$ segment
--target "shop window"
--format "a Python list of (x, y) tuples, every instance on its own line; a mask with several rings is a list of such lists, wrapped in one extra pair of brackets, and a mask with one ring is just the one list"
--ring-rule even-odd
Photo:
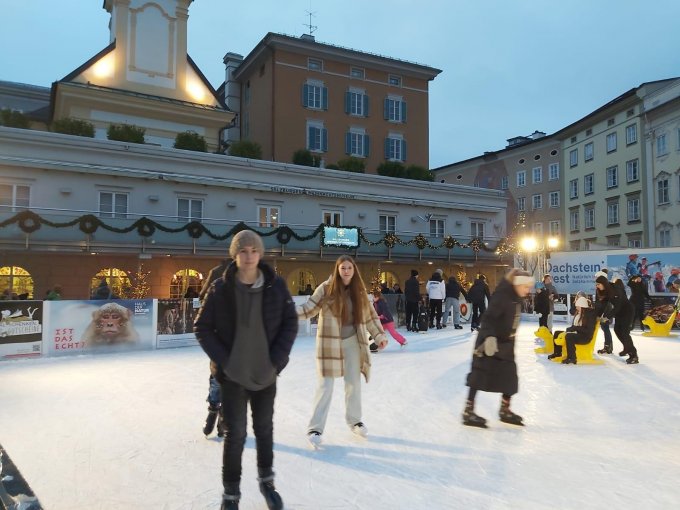
[(5, 266), (0, 268), (0, 300), (9, 299), (37, 299), (34, 295), (34, 283), (30, 273), (21, 267), (15, 266)]
[(92, 296), (97, 288), (98, 288), (102, 280), (105, 280), (111, 290), (111, 298), (125, 298), (129, 293), (131, 289), (131, 284), (130, 279), (125, 271), (117, 268), (104, 268), (97, 273), (91, 280), (90, 287), (90, 296)]
[(197, 298), (202, 287), (204, 278), (203, 274), (194, 269), (186, 268), (178, 271), (173, 275), (170, 285), (170, 298)]
[(310, 294), (310, 289), (313, 293), (317, 286), (317, 281), (312, 271), (306, 268), (302, 268), (292, 272), (288, 279), (288, 286), (292, 294), (297, 295), (306, 295)]

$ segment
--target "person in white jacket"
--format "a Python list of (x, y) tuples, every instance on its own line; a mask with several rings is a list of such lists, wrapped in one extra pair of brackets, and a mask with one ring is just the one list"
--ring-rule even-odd
[(442, 277), (443, 270), (437, 269), (426, 285), (429, 301), (429, 328), (435, 328), (435, 316), (436, 318), (436, 329), (442, 329), (442, 304), (446, 297), (446, 287)]

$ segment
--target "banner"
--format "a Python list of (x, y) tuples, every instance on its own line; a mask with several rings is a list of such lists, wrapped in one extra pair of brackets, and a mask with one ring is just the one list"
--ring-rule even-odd
[(0, 305), (0, 360), (22, 357), (35, 357), (41, 355), (42, 336), (43, 326), (43, 302), (31, 300), (1, 300)]
[(152, 299), (141, 299), (139, 300), (122, 300), (50, 301), (45, 310), (45, 354), (53, 356), (80, 354), (88, 352), (113, 352), (138, 349), (152, 349), (155, 336), (154, 304)]
[(197, 297), (193, 299), (159, 299), (156, 329), (156, 348), (166, 348), (192, 346), (199, 345), (193, 331), (193, 323), (200, 307), (200, 301)]

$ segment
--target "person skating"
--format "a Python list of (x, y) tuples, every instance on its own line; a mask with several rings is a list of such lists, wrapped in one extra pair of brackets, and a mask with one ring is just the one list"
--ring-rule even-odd
[(382, 292), (376, 289), (373, 293), (374, 300), (373, 305), (379, 318), (384, 330), (390, 333), (391, 336), (403, 347), (409, 342), (396, 330), (393, 317), (389, 310), (388, 304), (382, 296)]
[(460, 323), (460, 305), (459, 300), (461, 293), (467, 301), (468, 297), (467, 293), (459, 283), (455, 276), (450, 276), (446, 285), (446, 295), (444, 307), (444, 311), (442, 323), (446, 325), (448, 318), (450, 309), (453, 315), (452, 321), (455, 329), (463, 329)]
[[(604, 344), (602, 349), (598, 349), (597, 354), (611, 354), (613, 351), (613, 344), (610, 326), (610, 321), (613, 315), (610, 316), (610, 311), (613, 310), (613, 304), (615, 297), (612, 286), (606, 287), (604, 286), (600, 287), (596, 285), (594, 305), (598, 316), (602, 316), (600, 323), (600, 327), (604, 335)], [(608, 281), (608, 270), (605, 268), (595, 274), (595, 279), (601, 276)]]
[(429, 301), (429, 328), (435, 328), (435, 318), (436, 320), (436, 329), (442, 329), (442, 305), (446, 295), (446, 287), (442, 279), (442, 270), (439, 269), (435, 271), (426, 285)]
[(524, 425), (522, 417), (509, 410), (511, 397), (518, 392), (518, 377), (514, 354), (515, 336), (521, 315), (521, 302), (529, 293), (534, 284), (534, 279), (527, 271), (512, 269), (501, 281), (490, 299), (489, 306), (482, 317), (482, 322), (476, 339), (470, 372), (467, 376), (468, 396), (463, 414), (463, 425), (486, 428), (486, 419), (479, 416), (474, 412), (474, 403), (477, 390), (502, 394), (499, 417), (502, 422), (520, 426)]
[(634, 310), (632, 325), (635, 325), (636, 321), (639, 323), (641, 331), (645, 332), (645, 327), (642, 321), (645, 318), (644, 307), (645, 300), (652, 304), (652, 301), (647, 289), (647, 285), (641, 276), (634, 276), (629, 279), (628, 285), (631, 290), (630, 302), (633, 304)]
[(253, 430), (255, 435), (259, 487), (269, 509), (283, 509), (283, 502), (274, 484), (273, 457), (273, 417), (277, 375), (286, 367), (297, 332), (298, 322), (294, 304), (284, 280), (277, 275), (271, 267), (261, 261), (265, 249), (260, 236), (248, 229), (235, 234), (230, 245), (230, 254), (235, 260), (221, 277), (210, 286), (194, 323), (194, 331), (201, 346), (218, 368), (216, 376), (221, 386), (222, 409), (226, 428), (223, 455), (222, 478), (224, 489), (221, 510), (238, 510), (242, 467), (242, 455), (247, 433), (247, 408), (250, 403)]
[[(598, 323), (596, 312), (590, 305), (588, 299), (584, 296), (578, 296), (575, 302), (576, 313), (572, 325), (565, 330), (565, 342), (567, 354), (566, 358), (562, 360), (562, 364), (577, 364), (575, 344), (586, 344), (591, 341)], [(562, 346), (555, 344), (555, 352), (547, 358), (551, 359), (562, 356)], [(556, 338), (561, 332), (556, 331), (553, 338)]]
[[(630, 355), (626, 362), (629, 364), (635, 364), (639, 363), (637, 352), (630, 334), (631, 325), (633, 313), (633, 306), (627, 298), (623, 282), (617, 278), (614, 280), (613, 284), (608, 281), (606, 275), (599, 274), (596, 279), (596, 286), (599, 293), (598, 295), (603, 297), (596, 302), (596, 312), (598, 316), (602, 316), (602, 322), (614, 320), (614, 332), (623, 345), (624, 349), (618, 354), (621, 356)], [(612, 346), (605, 346), (605, 352), (598, 351), (598, 353), (612, 353)]]
[(483, 275), (479, 275), (474, 281), (472, 286), (468, 291), (468, 297), (472, 305), (471, 331), (479, 330), (481, 318), (486, 309), (486, 304), (489, 299), (490, 301), (490, 291)]
[(551, 329), (548, 325), (548, 317), (550, 313), (550, 296), (548, 291), (547, 291), (543, 282), (536, 282), (535, 286), (534, 309), (535, 313), (539, 314), (539, 327), (543, 326), (551, 330)]
[(321, 443), (329, 411), (335, 378), (343, 376), (345, 385), (345, 421), (353, 433), (366, 438), (367, 428), (362, 420), (361, 391), (361, 374), (368, 383), (370, 371), (369, 335), (381, 350), (387, 345), (387, 339), (375, 309), (369, 301), (365, 285), (353, 258), (344, 254), (337, 259), (333, 272), (328, 280), (319, 285), (308, 301), (295, 308), (299, 317), (307, 320), (319, 314), (316, 340), (317, 386), (312, 416), (309, 422), (307, 433), (309, 442), (315, 447)]
[(405, 283), (405, 288), (404, 297), (406, 304), (405, 306), (407, 331), (418, 332), (418, 322), (419, 304), (421, 299), (419, 286), (418, 271), (412, 268), (410, 278), (407, 279)]

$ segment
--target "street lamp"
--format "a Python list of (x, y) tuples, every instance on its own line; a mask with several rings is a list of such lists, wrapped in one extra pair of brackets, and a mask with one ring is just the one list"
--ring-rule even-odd
[(556, 249), (559, 245), (559, 238), (551, 236), (546, 238), (538, 238), (534, 236), (528, 236), (520, 239), (520, 247), (521, 251), (520, 256), (522, 267), (534, 276), (538, 268), (540, 279), (545, 273), (550, 251)]

